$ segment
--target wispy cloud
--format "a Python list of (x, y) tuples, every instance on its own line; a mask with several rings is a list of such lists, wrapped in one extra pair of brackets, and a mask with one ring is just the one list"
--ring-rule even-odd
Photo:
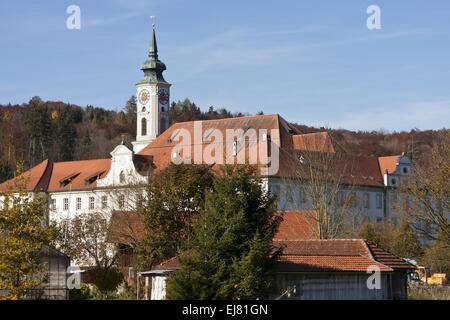
[[(294, 59), (299, 62), (299, 56), (307, 51), (319, 48), (351, 45), (371, 41), (379, 41), (411, 37), (437, 35), (439, 31), (431, 29), (415, 29), (385, 33), (373, 33), (349, 37), (344, 37), (331, 40), (311, 41), (302, 41), (297, 38), (290, 37), (288, 41), (279, 41), (279, 35), (293, 35), (303, 33), (317, 33), (317, 27), (312, 26), (296, 30), (262, 31), (247, 29), (233, 29), (186, 45), (173, 45), (168, 47), (168, 52), (176, 60), (189, 61), (195, 61), (195, 73), (190, 73), (189, 77), (214, 69), (220, 69), (245, 65), (260, 65), (290, 61)], [(266, 38), (265, 42), (260, 40)], [(260, 39), (255, 40), (256, 36)]]
[(140, 14), (136, 12), (133, 12), (129, 13), (112, 17), (101, 18), (89, 19), (83, 21), (83, 26), (92, 27), (103, 26), (107, 25), (116, 24), (116, 23), (130, 19), (140, 15)]
[(334, 128), (343, 128), (355, 130), (377, 130), (383, 128), (391, 130), (409, 130), (416, 127), (422, 130), (433, 128), (448, 128), (450, 124), (448, 119), (450, 119), (450, 98), (449, 100), (429, 101), (411, 102), (398, 107), (384, 108), (366, 108), (359, 111), (354, 111), (342, 114), (333, 120), (329, 120), (330, 126)]

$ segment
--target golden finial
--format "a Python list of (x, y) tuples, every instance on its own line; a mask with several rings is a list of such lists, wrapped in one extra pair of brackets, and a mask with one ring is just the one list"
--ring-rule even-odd
[(155, 16), (150, 16), (150, 17), (152, 20), (153, 21), (152, 25), (153, 29), (155, 26), (154, 19), (155, 21)]

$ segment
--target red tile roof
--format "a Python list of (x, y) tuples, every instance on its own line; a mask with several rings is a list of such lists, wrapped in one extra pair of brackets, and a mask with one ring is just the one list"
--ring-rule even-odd
[[(292, 140), (291, 135), (299, 132), (291, 126), (282, 117), (277, 114), (271, 115), (264, 115), (223, 119), (203, 121), (196, 121), (176, 123), (164, 132), (137, 154), (152, 156), (157, 170), (162, 170), (173, 162), (172, 155), (175, 146), (180, 145), (191, 145), (190, 154), (179, 154), (183, 159), (187, 159), (193, 164), (196, 158), (204, 160), (201, 156), (209, 153), (207, 148), (215, 145), (222, 154), (221, 163), (228, 163), (227, 158), (236, 160), (240, 155), (244, 155), (245, 159), (249, 159), (250, 152), (257, 156), (257, 162), (260, 167), (264, 166), (258, 150), (262, 143), (260, 135), (262, 130), (266, 130), (268, 134), (272, 136), (272, 142), (282, 148), (292, 148)], [(233, 140), (227, 141), (227, 130), (236, 130), (242, 129), (244, 133), (251, 129), (255, 130), (257, 137), (255, 143), (246, 142), (238, 145), (238, 157), (231, 155)], [(216, 130), (222, 134), (222, 141), (215, 141), (214, 135), (208, 136), (207, 132), (211, 132), (211, 130)], [(194, 129), (197, 124), (202, 126), (201, 136), (195, 141)], [(189, 133), (190, 137), (190, 141), (184, 141), (183, 131)], [(170, 140), (172, 136), (175, 140)], [(207, 138), (203, 139), (206, 134)]]
[(280, 260), (280, 272), (359, 272), (366, 272), (370, 266), (377, 266), (381, 272), (391, 272), (394, 270), (369, 258), (361, 256), (313, 256), (283, 255)]
[(335, 141), (333, 140), (328, 132), (319, 132), (315, 133), (295, 135), (292, 136), (294, 149), (301, 150), (315, 151), (328, 152), (339, 152), (346, 153), (345, 149), (341, 146)]
[[(96, 159), (94, 160), (89, 160), (62, 162), (54, 162), (47, 160), (32, 168), (24, 173), (24, 177), (29, 177), (29, 182), (27, 183), (26, 190), (33, 191), (51, 191), (70, 190), (71, 184), (69, 183), (62, 185), (63, 181), (71, 181), (72, 183), (72, 189), (89, 189), (97, 187), (97, 180), (88, 183), (91, 178), (95, 175), (99, 175), (102, 179), (110, 169), (111, 159)], [(0, 190), (7, 191), (7, 185), (13, 185), (15, 179), (12, 179), (5, 182), (0, 185)]]
[(279, 166), (279, 172), (274, 176), (283, 177), (292, 177), (309, 179), (309, 165), (302, 165), (300, 160), (303, 156), (307, 161), (312, 158), (311, 162), (315, 162), (316, 166), (333, 164), (333, 171), (329, 171), (334, 175), (330, 178), (337, 177), (342, 183), (370, 186), (384, 187), (384, 182), (379, 168), (378, 159), (375, 157), (367, 157), (357, 156), (341, 153), (326, 153), (297, 150), (292, 150), (280, 149)]
[(77, 189), (94, 188), (98, 185), (96, 180), (90, 184), (86, 186), (86, 179), (92, 176), (94, 173), (103, 172), (100, 176), (101, 179), (106, 175), (109, 170), (111, 162), (111, 159), (97, 159), (93, 160), (72, 161), (66, 162), (58, 162), (54, 163), (52, 175), (48, 187), (49, 191), (64, 190), (70, 190), (70, 183), (63, 187), (61, 187), (60, 182), (68, 173), (73, 172), (80, 173), (72, 181), (72, 189)]
[(397, 269), (411, 269), (411, 264), (410, 264), (404, 260), (400, 259), (388, 251), (377, 246), (376, 244), (366, 241), (366, 243), (369, 248), (374, 259), (392, 268)]
[[(26, 186), (26, 190), (39, 190), (43, 189), (46, 190), (48, 185), (48, 181), (51, 171), (53, 164), (50, 160), (46, 160), (41, 163), (37, 165), (29, 170), (23, 173), (23, 175), (27, 181)], [(14, 185), (14, 179), (12, 179), (7, 181), (0, 184), (0, 191), (8, 191), (10, 186), (16, 189)]]
[(283, 216), (283, 221), (280, 223), (278, 231), (274, 238), (278, 240), (283, 239), (308, 239), (312, 238), (314, 234), (313, 230), (314, 224), (314, 210), (303, 210), (299, 211), (281, 211), (276, 213)]
[(384, 175), (385, 172), (388, 171), (388, 174), (391, 174), (396, 170), (398, 161), (401, 156), (399, 155), (395, 156), (391, 156), (381, 157), (378, 158), (381, 174)]
[(363, 240), (359, 239), (331, 239), (327, 240), (307, 239), (292, 239), (288, 240), (275, 240), (275, 245), (284, 247), (283, 253), (287, 255), (314, 255), (335, 256), (333, 255), (342, 256), (357, 256), (361, 255), (367, 257), (371, 256), (370, 251)]
[(177, 257), (174, 257), (165, 261), (153, 268), (154, 269), (156, 270), (161, 269), (175, 269), (180, 268), (180, 265)]
[(317, 272), (343, 271), (362, 272), (366, 272), (369, 266), (378, 266), (382, 272), (391, 272), (397, 270), (406, 270), (415, 268), (407, 262), (391, 254), (382, 248), (376, 247), (362, 239), (345, 239), (313, 240), (297, 239), (295, 240), (274, 240), (275, 247), (283, 247), (283, 254), (280, 260), (280, 272), (308, 272), (312, 271)]
[[(298, 177), (299, 158), (305, 151), (300, 149), (317, 150), (328, 150), (341, 160), (334, 162), (337, 169), (345, 163), (351, 163), (344, 175), (347, 183), (380, 187), (384, 186), (383, 175), (386, 168), (390, 174), (395, 170), (399, 156), (385, 157), (360, 157), (344, 154), (345, 150), (334, 141), (327, 132), (322, 132), (310, 134), (301, 134), (298, 130), (277, 114), (202, 121), (176, 123), (164, 132), (137, 154), (134, 158), (136, 169), (143, 174), (148, 174), (149, 170), (155, 169), (155, 173), (166, 168), (172, 161), (174, 147), (183, 142), (181, 129), (186, 130), (194, 140), (194, 125), (202, 124), (202, 136), (211, 129), (217, 129), (225, 140), (227, 130), (242, 129), (245, 133), (249, 129), (254, 129), (258, 135), (264, 129), (271, 135), (271, 140), (280, 147), (279, 152), (279, 171), (270, 175), (281, 177)], [(111, 159), (90, 160), (53, 163), (47, 160), (26, 172), (30, 179), (27, 187), (30, 191), (38, 189), (53, 191), (70, 189), (70, 183), (62, 187), (60, 181), (70, 173), (81, 173), (72, 180), (72, 189), (84, 189), (95, 188), (97, 183), (95, 179), (89, 185), (85, 182), (91, 177), (101, 171), (101, 178), (106, 175), (110, 167)], [(256, 155), (257, 169), (266, 168), (266, 156), (257, 151), (268, 142), (263, 142), (259, 135), (256, 143), (247, 142), (238, 144), (238, 156), (230, 155), (234, 141), (222, 141), (217, 145), (214, 137), (210, 136), (204, 140), (199, 136), (199, 141), (183, 141), (190, 146), (190, 154), (180, 154), (181, 159), (189, 159), (192, 164), (198, 157), (205, 163), (203, 157), (199, 157), (200, 145), (203, 149), (203, 154), (213, 153), (206, 151), (208, 147), (217, 146), (217, 151), (222, 153), (222, 163), (226, 163), (227, 157), (236, 161), (242, 156), (248, 161), (251, 154)], [(0, 190), (5, 190), (9, 182), (0, 185)], [(169, 139), (176, 133), (180, 141)], [(220, 165), (208, 162), (215, 169)]]
[[(404, 270), (415, 269), (412, 265), (407, 262), (396, 257), (384, 250), (378, 247), (373, 252), (373, 245), (362, 239), (346, 239), (312, 240), (274, 240), (275, 247), (283, 247), (283, 253), (279, 260), (279, 272), (367, 272), (368, 268), (374, 266), (379, 268), (381, 272), (392, 272), (398, 270)], [(179, 260), (175, 257), (166, 261), (155, 267), (155, 269), (174, 269), (180, 267)]]

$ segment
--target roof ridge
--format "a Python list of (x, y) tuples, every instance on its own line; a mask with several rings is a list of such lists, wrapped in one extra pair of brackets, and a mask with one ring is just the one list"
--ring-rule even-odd
[(172, 125), (173, 126), (179, 124), (184, 124), (198, 122), (209, 122), (226, 121), (237, 120), (247, 118), (267, 117), (271, 117), (276, 116), (280, 117), (280, 115), (276, 113), (274, 114), (254, 115), (249, 116), (235, 117), (226, 118), (216, 119), (195, 120), (181, 122), (177, 122)]
[(94, 161), (107, 160), (111, 160), (111, 158), (102, 158), (100, 159), (92, 159), (78, 160), (64, 161), (56, 162), (52, 162), (55, 164), (70, 163), (79, 162)]
[(350, 239), (273, 239), (276, 241), (364, 241), (364, 239), (358, 238), (354, 238)]
[(388, 156), (382, 156), (376, 157), (380, 159), (381, 158), (391, 158), (396, 157), (400, 157), (403, 155), (392, 155)]
[(380, 262), (376, 260), (371, 249), (370, 248), (367, 242), (367, 240), (363, 239), (362, 240), (362, 241), (364, 245), (364, 247), (369, 254), (370, 259), (376, 262), (380, 263)]

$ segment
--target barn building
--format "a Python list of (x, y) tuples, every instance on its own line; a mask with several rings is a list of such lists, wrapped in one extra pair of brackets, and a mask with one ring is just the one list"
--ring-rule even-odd
[[(360, 239), (335, 239), (331, 240), (281, 239), (283, 235), (278, 234), (274, 242), (276, 247), (283, 247), (283, 253), (280, 258), (274, 285), (269, 296), (263, 298), (275, 300), (407, 300), (407, 274), (414, 266), (370, 242)], [(150, 271), (142, 272), (138, 275), (144, 279), (144, 286), (138, 293), (142, 299), (157, 300), (165, 299), (166, 292), (166, 281), (170, 274), (180, 268), (177, 258), (173, 258), (160, 264)]]

